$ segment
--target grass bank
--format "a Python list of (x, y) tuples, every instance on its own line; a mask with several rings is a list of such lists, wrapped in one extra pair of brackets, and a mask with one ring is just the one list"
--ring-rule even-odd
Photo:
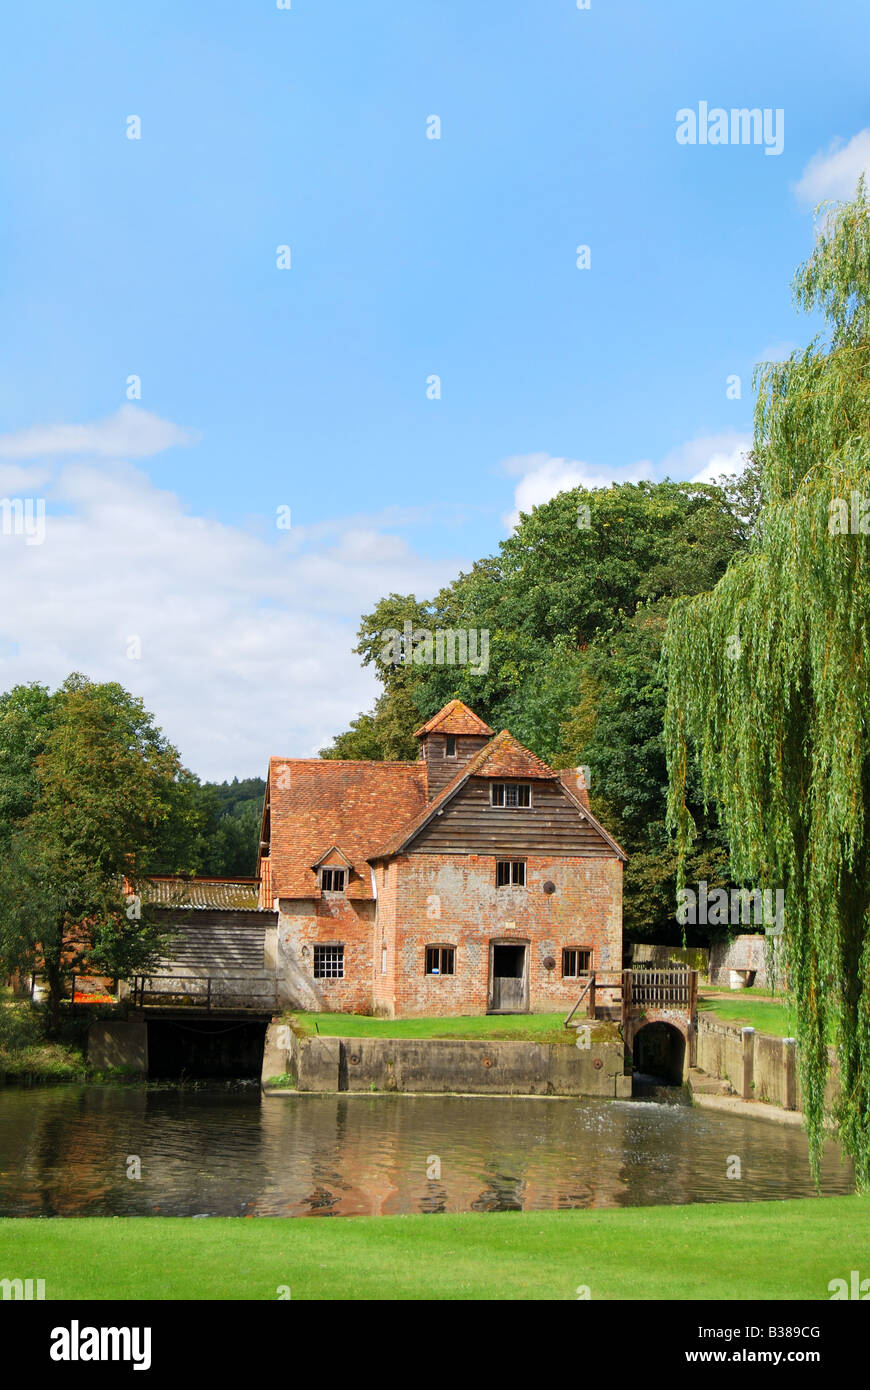
[(576, 1045), (576, 1032), (563, 1027), (564, 1013), (399, 1019), (386, 1019), (362, 1015), (298, 1012), (290, 1016), (291, 1021), (301, 1032), (331, 1036), (377, 1038), (460, 1039), (524, 1041)]
[(0, 1219), (0, 1277), (45, 1278), (47, 1299), (276, 1300), (280, 1286), (288, 1286), (293, 1300), (575, 1300), (582, 1285), (593, 1299), (828, 1300), (828, 1282), (865, 1266), (870, 1240), (870, 1199), (854, 1196), (758, 1203), (734, 1203), (559, 1212), (400, 1216), (375, 1218), (92, 1218)]
[(30, 1005), (28, 1001), (13, 998), (10, 991), (4, 990), (0, 996), (0, 1075), (10, 1081), (33, 1080), (61, 1081), (86, 1079), (88, 1072), (80, 1038), (48, 1040), (44, 1036), (43, 1019)]
[(0, 1083), (24, 1084), (39, 1082), (129, 1081), (138, 1077), (128, 1068), (99, 1072), (90, 1066), (85, 1055), (88, 1017), (67, 1018), (62, 1021), (60, 1036), (53, 1039), (45, 1038), (45, 1017), (27, 1001), (13, 997), (9, 990), (0, 991)]
[(786, 1002), (744, 997), (742, 990), (737, 997), (707, 997), (703, 993), (699, 999), (699, 1012), (715, 1014), (723, 1022), (755, 1027), (757, 1031), (781, 1037), (794, 1036), (795, 1019), (793, 1011)]

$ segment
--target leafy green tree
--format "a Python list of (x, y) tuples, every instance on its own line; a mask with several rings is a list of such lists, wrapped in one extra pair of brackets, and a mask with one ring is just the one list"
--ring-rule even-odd
[[(575, 699), (582, 653), (597, 636), (631, 620), (639, 604), (677, 593), (695, 593), (717, 582), (735, 551), (746, 545), (757, 510), (752, 469), (743, 480), (729, 480), (724, 486), (667, 482), (614, 485), (608, 489), (571, 489), (522, 517), (515, 533), (501, 544), (498, 554), (481, 560), (427, 603), (409, 595), (390, 594), (362, 619), (356, 651), (384, 682), (384, 696), (369, 714), (361, 715), (324, 755), (344, 757), (414, 757), (413, 729), (452, 698), (460, 697), (495, 728), (508, 727), (543, 756), (559, 757), (560, 727)], [(412, 629), (488, 632), (488, 667), (396, 662), (387, 634), (403, 631), (406, 621)]]
[(829, 1035), (836, 1037), (842, 1086), (835, 1114), (844, 1148), (853, 1157), (860, 1187), (870, 1186), (870, 790), (870, 556), (870, 209), (862, 179), (853, 201), (828, 211), (819, 225), (812, 254), (792, 283), (798, 306), (823, 312), (829, 332), (783, 362), (762, 364), (756, 378), (755, 446), (765, 504), (756, 545), (733, 564), (711, 593), (673, 605), (665, 644), (670, 679), (666, 726), (670, 790), (669, 814), (681, 856), (686, 854), (696, 830), (687, 792), (690, 753), (697, 752), (705, 797), (720, 809), (736, 880), (785, 893), (784, 955), (796, 1011), (804, 1106), (816, 1174), (824, 1142)]
[[(743, 475), (713, 485), (669, 482), (632, 484), (562, 493), (524, 517), (494, 557), (485, 557), (426, 604), (409, 595), (390, 594), (362, 622), (357, 651), (382, 679), (385, 688), (373, 711), (360, 717), (322, 755), (347, 758), (414, 758), (413, 729), (455, 696), (461, 698), (497, 730), (505, 726), (555, 767), (587, 765), (592, 771), (591, 805), (629, 854), (624, 903), (626, 932), (634, 939), (678, 942), (684, 933), (675, 920), (677, 859), (665, 825), (667, 777), (663, 733), (666, 690), (660, 659), (668, 607), (674, 595), (698, 593), (716, 584), (735, 554), (747, 549), (755, 533), (760, 502), (758, 463), (753, 458)], [(485, 629), (489, 635), (489, 669), (393, 662), (385, 633), (401, 631), (406, 620), (413, 629)], [(699, 833), (690, 867), (713, 887), (730, 883), (726, 852), (715, 812), (705, 816), (693, 782)], [(705, 941), (720, 930), (706, 927), (697, 936)]]
[[(41, 961), (49, 989), (51, 1027), (56, 1028), (66, 981), (71, 974), (89, 969), (124, 977), (150, 964), (163, 942), (144, 910), (126, 901), (123, 885), (125, 873), (148, 871), (164, 827), (177, 808), (177, 790), (182, 771), (176, 750), (167, 742), (140, 701), (113, 683), (99, 685), (73, 674), (51, 698), (32, 691), (27, 700), (17, 689), (5, 703), (0, 721), (8, 749), (18, 751), (3, 762), (10, 780), (0, 771), (0, 803), (17, 811), (5, 821), (0, 847), (0, 961), (5, 972), (30, 971)], [(23, 774), (29, 753), (30, 773)]]
[(412, 761), (418, 756), (419, 747), (413, 733), (423, 720), (409, 687), (395, 682), (380, 695), (371, 714), (362, 714), (352, 721), (349, 730), (338, 735), (330, 746), (321, 750), (320, 756), (329, 759), (394, 761)]
[(37, 759), (44, 751), (56, 702), (47, 687), (34, 683), (29, 685), (20, 685), (0, 695), (0, 843), (8, 839), (14, 826), (19, 823), (32, 811), (39, 794)]
[[(675, 921), (677, 856), (665, 826), (667, 774), (663, 726), (667, 690), (660, 659), (670, 599), (640, 606), (633, 619), (593, 642), (585, 654), (581, 687), (585, 697), (571, 712), (562, 729), (570, 765), (583, 764), (588, 768), (591, 808), (630, 854), (624, 877), (623, 921), (628, 938), (676, 945), (683, 941), (683, 928)], [(700, 804), (694, 803), (700, 832), (688, 867), (695, 882), (705, 880), (711, 887), (730, 886), (727, 850), (715, 815), (704, 816)], [(706, 944), (724, 930), (701, 926), (686, 933), (687, 944)]]

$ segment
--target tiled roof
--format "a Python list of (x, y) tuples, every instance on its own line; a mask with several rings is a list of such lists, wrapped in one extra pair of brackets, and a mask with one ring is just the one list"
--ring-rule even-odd
[(407, 824), (428, 803), (425, 763), (272, 758), (269, 771), (271, 898), (315, 898), (321, 896), (314, 868), (328, 846), (336, 846), (354, 867), (345, 892), (350, 899), (372, 898), (370, 869), (367, 860), (372, 848)]
[(258, 879), (187, 878), (179, 876), (154, 876), (137, 882), (137, 888), (144, 902), (153, 906), (202, 910), (231, 910), (258, 911)]
[(517, 739), (506, 730), (502, 730), (467, 765), (465, 771), (467, 775), (494, 778), (502, 776), (511, 778), (554, 779), (557, 774), (545, 762), (519, 743)]
[(434, 732), (448, 734), (492, 736), (493, 730), (460, 700), (454, 699), (447, 704), (426, 723), (415, 731), (415, 737), (421, 737), (425, 734)]
[(500, 777), (542, 780), (556, 780), (556, 774), (549, 766), (524, 747), (506, 730), (502, 730), (462, 768), (434, 799), (421, 809), (414, 819), (387, 838), (369, 855), (373, 859), (397, 854), (470, 777), (483, 777), (495, 779)]

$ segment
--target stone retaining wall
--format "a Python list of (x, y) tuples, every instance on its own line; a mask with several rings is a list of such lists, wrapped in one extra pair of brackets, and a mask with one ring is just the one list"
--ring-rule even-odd
[[(700, 1015), (698, 1025), (695, 1052), (695, 1065), (710, 1076), (728, 1079), (735, 1093), (743, 1099), (767, 1102), (789, 1110), (801, 1109), (801, 1091), (795, 1039), (782, 1038), (758, 1032), (752, 1028), (722, 1022)], [(829, 1047), (828, 1052), (830, 1068), (826, 1096), (826, 1103), (830, 1109), (839, 1087), (839, 1070), (835, 1050)]]
[(284, 1025), (272, 1024), (267, 1031), (262, 1080), (267, 1086), (271, 1077), (290, 1074), (299, 1091), (390, 1091), (436, 1093), (506, 1094), (631, 1097), (631, 1075), (625, 1073), (625, 1049), (614, 1027), (600, 1023), (593, 1026), (589, 1048), (505, 1041), (349, 1038), (298, 1035)]

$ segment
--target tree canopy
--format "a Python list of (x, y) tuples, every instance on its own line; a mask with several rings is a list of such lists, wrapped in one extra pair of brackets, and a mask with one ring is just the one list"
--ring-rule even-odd
[(798, 306), (822, 311), (828, 330), (784, 362), (762, 364), (756, 376), (755, 453), (759, 461), (764, 504), (756, 544), (725, 573), (711, 593), (678, 601), (671, 610), (665, 647), (668, 676), (666, 731), (670, 783), (669, 818), (684, 856), (697, 829), (686, 795), (691, 757), (698, 757), (704, 799), (719, 808), (736, 880), (785, 894), (783, 948), (790, 987), (794, 993), (805, 1112), (816, 1172), (824, 1139), (829, 1038), (836, 1038), (842, 1085), (836, 1116), (844, 1146), (855, 1162), (860, 1186), (870, 1183), (870, 845), (868, 838), (870, 675), (868, 531), (870, 519), (870, 211), (862, 179), (854, 201), (821, 211), (813, 253), (797, 272), (792, 286)]
[[(676, 594), (696, 594), (718, 581), (734, 555), (748, 546), (758, 509), (757, 468), (722, 486), (694, 483), (646, 482), (564, 492), (525, 515), (494, 556), (484, 558), (428, 602), (411, 595), (390, 594), (362, 619), (356, 652), (378, 673), (384, 688), (372, 712), (359, 716), (321, 756), (345, 758), (415, 758), (418, 749), (412, 731), (450, 699), (459, 696), (496, 729), (504, 727), (555, 767), (583, 765), (589, 768), (592, 806), (631, 855), (625, 876), (625, 924), (633, 936), (664, 941), (682, 938), (675, 917), (676, 856), (665, 829), (667, 779), (663, 735), (665, 687), (659, 661), (668, 607)], [(412, 630), (471, 630), (488, 632), (488, 669), (399, 661), (385, 634), (402, 630), (407, 622)], [(727, 857), (716, 818), (695, 807), (702, 832), (693, 852), (699, 875), (712, 884), (728, 883)]]
[(124, 891), (125, 873), (147, 871), (171, 839), (182, 856), (194, 830), (195, 812), (184, 797), (185, 776), (176, 750), (168, 743), (141, 702), (115, 683), (97, 684), (74, 674), (53, 694), (40, 685), (17, 687), (0, 698), (0, 963), (5, 973), (43, 968), (49, 985), (52, 1019), (56, 1023), (66, 978), (87, 968), (123, 977), (149, 964), (161, 942), (146, 913), (130, 912)]

